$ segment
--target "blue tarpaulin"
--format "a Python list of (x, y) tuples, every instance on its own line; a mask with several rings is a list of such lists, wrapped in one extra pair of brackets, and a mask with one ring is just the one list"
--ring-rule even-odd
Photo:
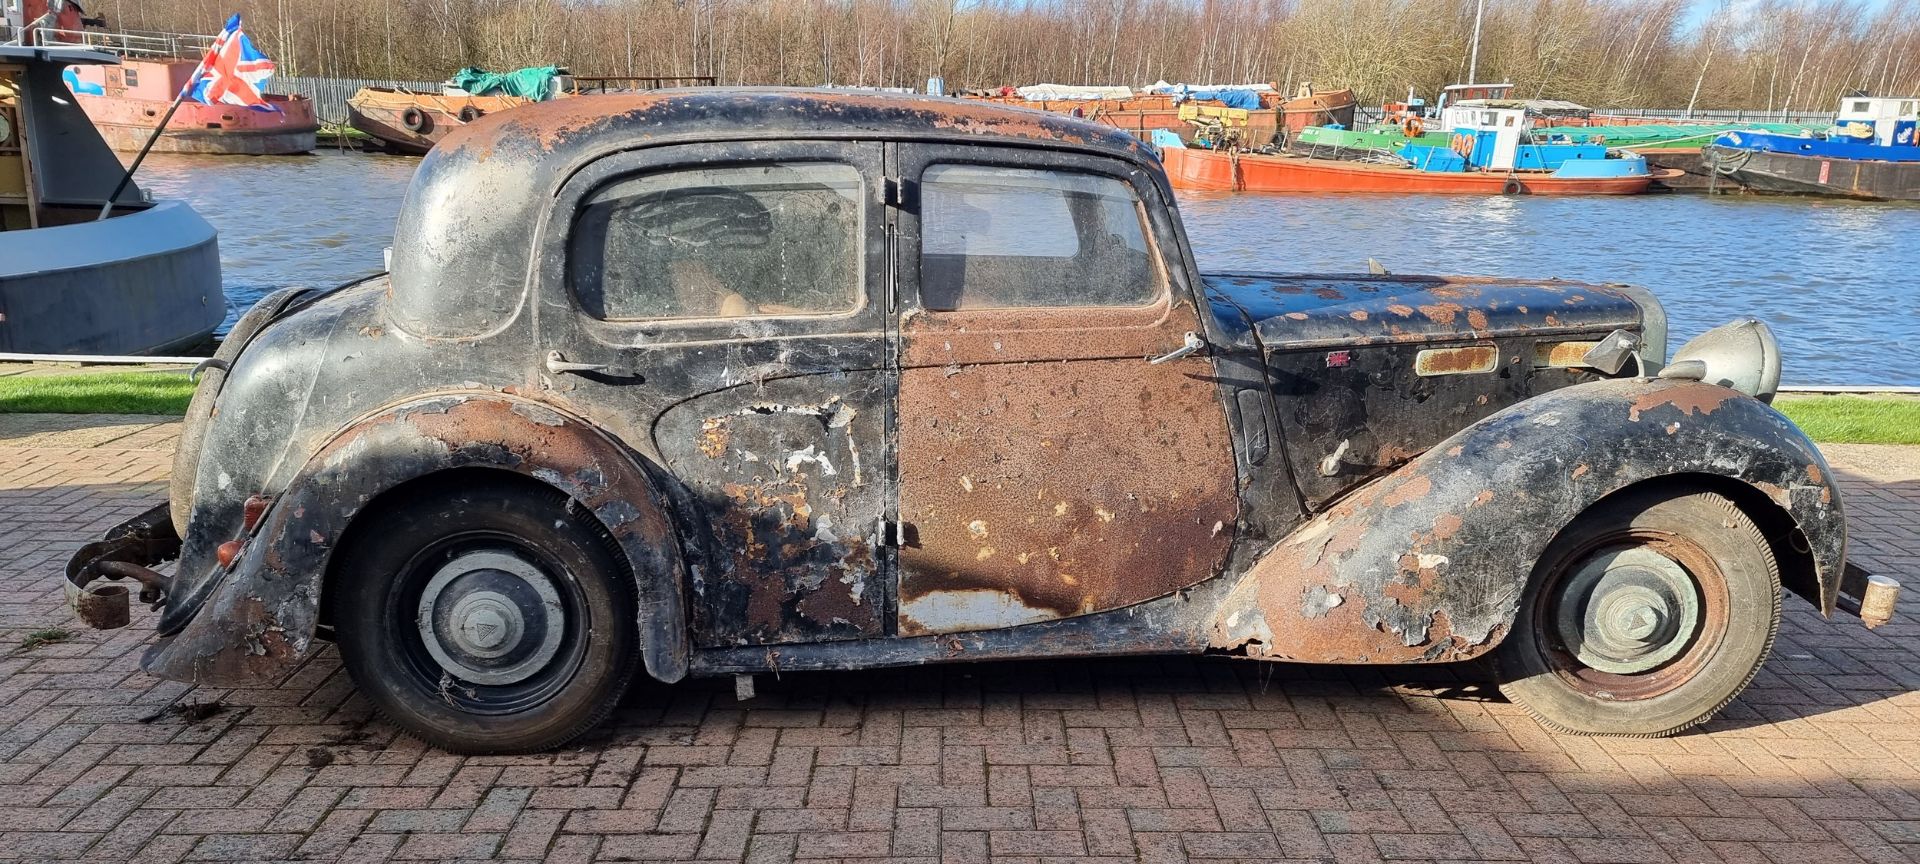
[(1178, 95), (1177, 102), (1192, 99), (1204, 101), (1217, 101), (1230, 108), (1245, 109), (1257, 109), (1261, 107), (1259, 91), (1250, 90), (1182, 90)]

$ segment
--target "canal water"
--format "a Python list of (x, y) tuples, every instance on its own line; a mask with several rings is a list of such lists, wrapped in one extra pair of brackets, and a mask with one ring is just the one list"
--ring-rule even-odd
[[(1766, 320), (1783, 342), (1786, 383), (1920, 386), (1920, 206), (1821, 199), (1672, 195), (1603, 199), (1535, 197), (1320, 196), (1183, 194), (1180, 207), (1203, 269), (1291, 272), (1364, 272), (1371, 257), (1393, 271), (1634, 282), (1654, 289), (1669, 311), (1674, 347), (1710, 327), (1745, 314)], [(219, 229), (226, 288), (231, 308), (241, 311), (266, 292), (288, 285), (327, 286), (380, 269), (401, 198), (418, 159), (325, 151), (312, 156), (251, 158), (154, 154), (138, 178), (156, 197), (186, 198)]]

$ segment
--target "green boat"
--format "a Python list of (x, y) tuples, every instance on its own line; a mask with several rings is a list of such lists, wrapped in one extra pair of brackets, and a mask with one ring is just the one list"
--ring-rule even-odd
[[(1790, 135), (1800, 135), (1815, 131), (1812, 127), (1783, 123), (1671, 124), (1535, 127), (1530, 132), (1535, 141), (1560, 140), (1570, 143), (1606, 144), (1610, 147), (1648, 149), (1695, 149), (1710, 142), (1721, 133), (1731, 131), (1764, 131)], [(1295, 138), (1295, 147), (1312, 155), (1327, 155), (1327, 151), (1342, 152), (1388, 151), (1396, 152), (1409, 143), (1430, 146), (1447, 146), (1451, 137), (1446, 131), (1434, 129), (1411, 139), (1403, 128), (1390, 124), (1376, 124), (1364, 130), (1308, 127)]]

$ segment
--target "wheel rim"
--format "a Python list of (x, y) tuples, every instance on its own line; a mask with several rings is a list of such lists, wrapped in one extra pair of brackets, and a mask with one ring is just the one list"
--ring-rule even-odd
[(1647, 699), (1666, 693), (1688, 681), (1719, 650), (1727, 630), (1729, 600), (1725, 576), (1709, 553), (1686, 538), (1669, 534), (1624, 532), (1600, 538), (1567, 556), (1552, 573), (1535, 608), (1534, 624), (1543, 656), (1555, 673), (1589, 696), (1616, 701)]
[(389, 634), (400, 649), (398, 658), (416, 686), (459, 709), (476, 714), (513, 714), (545, 701), (564, 688), (581, 665), (589, 626), (584, 597), (577, 583), (556, 560), (516, 538), (491, 534), (474, 534), (448, 538), (427, 547), (410, 562), (396, 584), (389, 606)]

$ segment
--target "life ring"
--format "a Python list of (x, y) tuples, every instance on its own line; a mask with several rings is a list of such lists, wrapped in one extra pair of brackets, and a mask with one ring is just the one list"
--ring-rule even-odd
[(402, 112), (401, 121), (406, 130), (417, 133), (425, 133), (430, 127), (430, 119), (426, 113), (416, 106), (410, 106)]
[(484, 115), (485, 112), (475, 106), (469, 104), (461, 108), (457, 115), (459, 120), (463, 123), (470, 123)]
[(1404, 122), (1402, 126), (1402, 130), (1405, 136), (1410, 139), (1415, 139), (1420, 137), (1424, 131), (1424, 126), (1421, 120), (1416, 117), (1408, 117)]
[(1465, 133), (1454, 133), (1450, 140), (1450, 149), (1465, 159), (1470, 159), (1474, 148), (1475, 137)]
[(1515, 195), (1524, 193), (1525, 189), (1523, 184), (1517, 178), (1509, 177), (1503, 185), (1501, 195)]

